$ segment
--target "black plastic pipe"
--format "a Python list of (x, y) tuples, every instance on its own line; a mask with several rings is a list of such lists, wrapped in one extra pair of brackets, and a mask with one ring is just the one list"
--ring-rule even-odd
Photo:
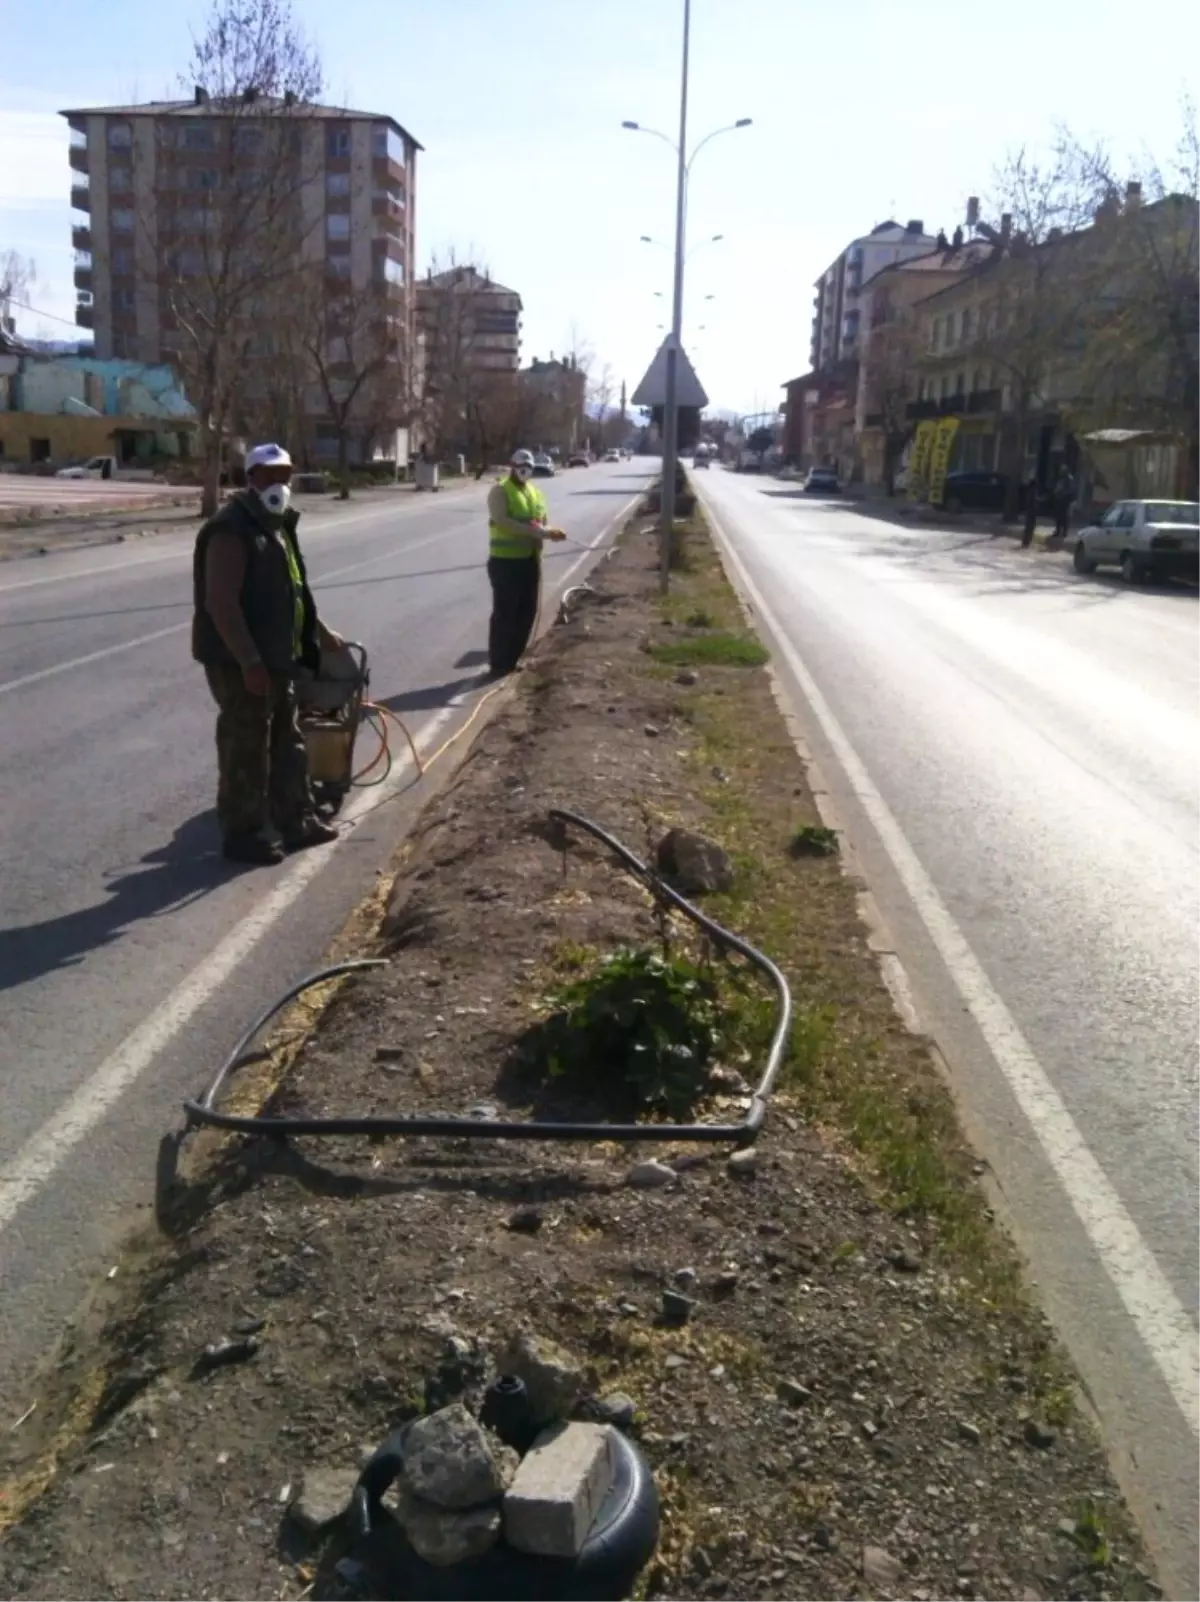
[(719, 944), (740, 954), (770, 980), (778, 995), (776, 1023), (764, 1068), (744, 1121), (732, 1124), (709, 1124), (510, 1122), (467, 1118), (406, 1116), (284, 1117), (239, 1115), (221, 1112), (215, 1104), (229, 1077), (237, 1070), (254, 1039), (278, 1013), (309, 989), (349, 973), (388, 965), (384, 959), (365, 959), (331, 965), (299, 981), (277, 999), (244, 1032), (201, 1097), (184, 1102), (188, 1130), (203, 1125), (255, 1136), (283, 1139), (292, 1136), (426, 1136), (500, 1140), (692, 1142), (750, 1144), (757, 1138), (785, 1055), (792, 1018), (792, 1001), (786, 977), (772, 960), (689, 902), (607, 831), (582, 815), (557, 808), (550, 811), (551, 818), (583, 830), (606, 846), (628, 872), (646, 885), (657, 898), (676, 908)]

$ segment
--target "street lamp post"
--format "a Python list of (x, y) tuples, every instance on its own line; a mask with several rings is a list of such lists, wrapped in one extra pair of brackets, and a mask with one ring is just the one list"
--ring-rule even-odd
[[(714, 130), (697, 145), (689, 157), (687, 153), (687, 121), (691, 1), (684, 0), (680, 100), (679, 133), (677, 144), (655, 129), (643, 129), (637, 122), (625, 121), (622, 127), (651, 134), (674, 148), (677, 160), (677, 172), (672, 323), (667, 355), (663, 433), (663, 466), (661, 491), (660, 556), (660, 588), (664, 594), (668, 589), (676, 494), (676, 476), (678, 464), (678, 382), (682, 324), (684, 271), (687, 254), (685, 244), (687, 190), (692, 164), (702, 148), (719, 134), (748, 126), (752, 119), (744, 117), (731, 125)], [(714, 242), (724, 236), (715, 235), (707, 243)], [(645, 242), (656, 243), (643, 235)]]

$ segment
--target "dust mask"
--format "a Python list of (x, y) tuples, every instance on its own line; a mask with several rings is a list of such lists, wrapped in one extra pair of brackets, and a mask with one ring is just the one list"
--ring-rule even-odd
[(531, 475), (531, 470), (526, 464), (518, 464), (512, 470), (513, 476), (523, 483), (528, 481)]
[(275, 516), (282, 516), (289, 508), (291, 501), (291, 490), (288, 484), (276, 483), (268, 486), (260, 492), (260, 499), (267, 510)]

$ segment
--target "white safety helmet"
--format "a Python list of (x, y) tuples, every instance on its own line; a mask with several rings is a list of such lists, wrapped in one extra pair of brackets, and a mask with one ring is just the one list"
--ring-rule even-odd
[(515, 467), (521, 466), (532, 469), (535, 464), (533, 453), (527, 449), (516, 449), (512, 455), (511, 464)]

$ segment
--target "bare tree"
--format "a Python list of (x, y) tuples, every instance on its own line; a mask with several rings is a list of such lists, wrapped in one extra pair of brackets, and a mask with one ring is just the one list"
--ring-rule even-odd
[(1034, 415), (1047, 396), (1053, 376), (1076, 333), (1081, 310), (1094, 286), (1094, 250), (1086, 226), (1093, 216), (1073, 165), (1056, 152), (1049, 162), (1039, 162), (1023, 149), (1009, 155), (997, 172), (993, 207), (1000, 225), (979, 224), (980, 231), (997, 246), (993, 260), (981, 270), (991, 275), (991, 294), (972, 344), (973, 353), (1004, 373), (1013, 399), (1012, 424), (1003, 441), (1008, 480), (1005, 518), (1016, 518), (1028, 431)]
[(424, 282), (418, 289), (418, 315), (423, 346), (419, 395), (415, 405), (437, 453), (460, 452), (484, 464), (494, 445), (499, 415), (511, 413), (513, 402), (505, 380), (512, 375), (487, 366), (478, 323), (480, 285), (490, 284), (490, 274), (479, 261), (462, 261), (452, 249), (444, 262), (434, 258)]
[(1122, 180), (1106, 148), (1085, 145), (1066, 130), (1059, 131), (1059, 160), (1070, 169), (1104, 227), (1100, 283), (1084, 310), (1081, 326), (1083, 348), (1079, 360), (1080, 395), (1075, 410), (1081, 422), (1157, 429), (1178, 436), (1186, 448), (1189, 493), (1194, 495), (1200, 482), (1200, 146), (1194, 105), (1185, 98), (1181, 106), (1181, 133), (1171, 158), (1165, 164), (1151, 157)]
[(245, 414), (247, 368), (273, 356), (272, 323), (302, 267), (306, 240), (322, 222), (319, 215), (307, 222), (301, 195), (323, 166), (321, 126), (310, 110), (323, 85), (319, 59), (302, 33), (287, 0), (215, 0), (202, 33), (195, 39), (186, 83), (195, 86), (196, 113), (157, 119), (155, 190), (160, 199), (156, 223), (168, 290), (169, 320), (178, 341), (178, 362), (201, 419), (204, 466), (203, 512), (210, 514), (218, 502), (223, 441)]
[(871, 325), (863, 356), (863, 383), (865, 387), (865, 414), (881, 429), (883, 436), (883, 477), (887, 495), (893, 495), (896, 470), (911, 429), (907, 409), (913, 397), (913, 375), (920, 351), (917, 319), (911, 307), (898, 303), (886, 293), (877, 294), (872, 299)]
[(349, 498), (349, 445), (352, 432), (360, 435), (366, 444), (405, 406), (400, 375), (404, 356), (401, 323), (390, 306), (384, 281), (374, 280), (359, 289), (349, 288), (326, 302), (323, 278), (314, 276), (306, 349), (329, 417), (337, 434), (340, 499)]
[(587, 382), (586, 408), (590, 416), (594, 421), (598, 446), (602, 449), (606, 444), (610, 414), (617, 389), (615, 375), (611, 364), (605, 363)]
[(34, 261), (13, 249), (0, 252), (0, 332), (12, 315), (14, 302), (26, 300), (30, 289), (37, 279), (37, 273)]

